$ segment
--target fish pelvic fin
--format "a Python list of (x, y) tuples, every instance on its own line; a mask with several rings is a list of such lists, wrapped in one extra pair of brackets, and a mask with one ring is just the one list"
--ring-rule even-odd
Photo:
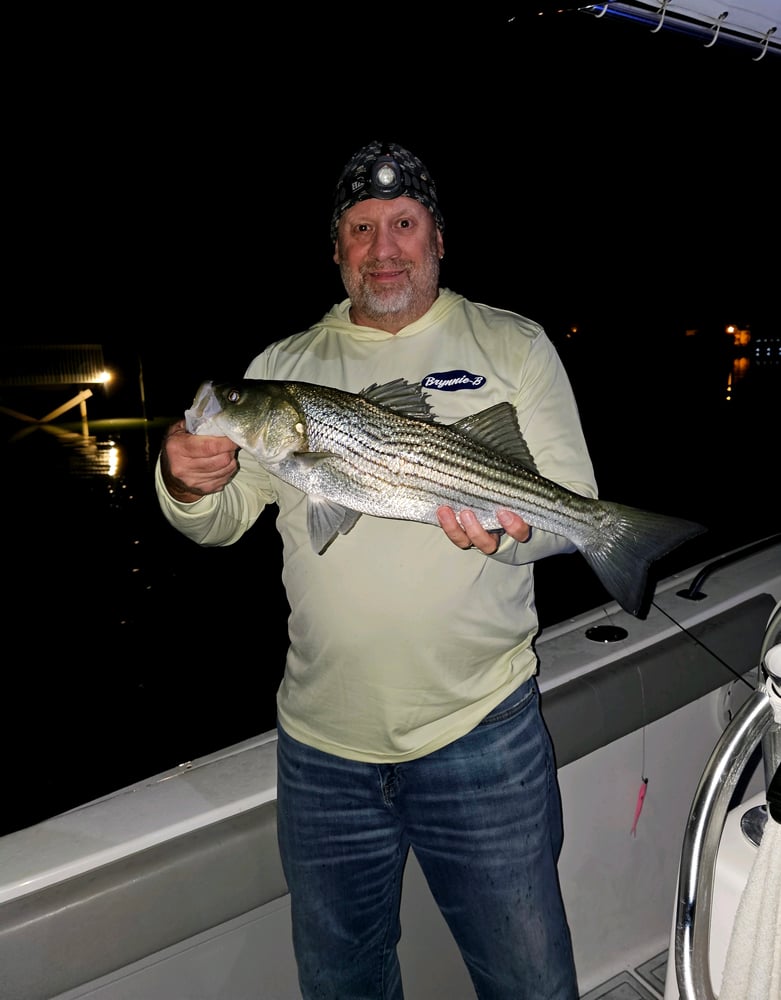
[(338, 534), (345, 534), (350, 531), (361, 516), (360, 512), (355, 511), (321, 497), (310, 495), (307, 499), (307, 523), (309, 536), (312, 547), (317, 554), (322, 554)]
[(624, 610), (638, 618), (645, 618), (649, 605), (649, 574), (652, 563), (686, 541), (706, 531), (706, 527), (694, 522), (605, 501), (599, 501), (605, 516), (597, 540), (579, 547), (582, 554), (605, 588)]

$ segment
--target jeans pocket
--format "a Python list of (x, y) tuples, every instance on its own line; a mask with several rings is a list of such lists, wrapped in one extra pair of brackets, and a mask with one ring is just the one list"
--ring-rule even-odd
[(531, 677), (523, 683), (504, 700), (497, 705), (488, 715), (484, 717), (478, 725), (479, 727), (502, 723), (519, 715), (537, 696), (538, 691), (535, 678)]

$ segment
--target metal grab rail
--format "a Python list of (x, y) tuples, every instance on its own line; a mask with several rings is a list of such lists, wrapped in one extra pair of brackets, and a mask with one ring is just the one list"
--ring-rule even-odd
[(773, 709), (767, 692), (757, 690), (750, 696), (724, 731), (705, 769), (693, 801), (684, 837), (680, 870), (675, 932), (675, 964), (680, 1000), (716, 1000), (711, 981), (709, 964), (710, 942), (710, 920), (716, 857), (732, 793), (742, 770), (763, 735), (774, 721)]
[[(718, 850), (731, 797), (741, 773), (757, 745), (762, 740), (766, 788), (781, 755), (781, 724), (777, 723), (771, 691), (776, 698), (781, 694), (781, 678), (772, 673), (764, 685), (760, 684), (739, 710), (722, 734), (704, 770), (693, 799), (683, 843), (679, 875), (674, 944), (675, 972), (681, 1000), (716, 1000), (710, 974), (710, 926), (714, 878)], [(770, 618), (762, 647), (760, 669), (769, 649), (781, 639), (781, 602)]]
[(781, 542), (781, 533), (775, 533), (746, 545), (705, 565), (695, 577), (689, 586), (677, 592), (677, 596), (691, 600), (700, 600), (707, 596), (702, 591), (702, 587), (707, 578), (714, 572), (747, 556), (771, 547)]
[[(760, 651), (758, 674), (758, 683), (762, 680), (764, 667), (765, 675), (769, 675), (775, 692), (781, 692), (781, 670), (779, 666), (779, 659), (775, 659), (775, 665), (770, 664), (771, 656), (778, 653), (781, 642), (781, 600), (770, 617)], [(768, 791), (772, 780), (781, 763), (781, 726), (770, 729), (764, 736), (762, 742), (762, 751), (765, 779), (765, 786)]]

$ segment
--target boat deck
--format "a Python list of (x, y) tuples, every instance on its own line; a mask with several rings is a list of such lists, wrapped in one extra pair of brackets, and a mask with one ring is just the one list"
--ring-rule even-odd
[(664, 951), (651, 957), (635, 968), (621, 971), (607, 981), (581, 995), (580, 1000), (661, 1000), (664, 996), (668, 951)]

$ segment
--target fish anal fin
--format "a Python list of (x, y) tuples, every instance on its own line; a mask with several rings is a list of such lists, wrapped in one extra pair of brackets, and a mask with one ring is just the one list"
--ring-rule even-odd
[(519, 426), (517, 412), (510, 402), (505, 401), (460, 419), (451, 427), (482, 445), (501, 454), (538, 475), (538, 470)]

